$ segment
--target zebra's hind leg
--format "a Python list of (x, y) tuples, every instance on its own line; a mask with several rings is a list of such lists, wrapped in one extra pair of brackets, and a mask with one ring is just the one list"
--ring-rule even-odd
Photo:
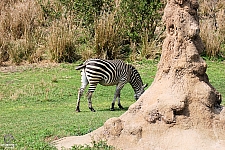
[(78, 97), (76, 109), (76, 112), (80, 112), (80, 99), (83, 94), (84, 90), (84, 88), (80, 88), (78, 93)]
[(89, 84), (85, 73), (85, 72), (84, 68), (81, 73), (81, 86), (78, 93), (78, 97), (77, 101), (76, 112), (80, 112), (80, 99), (83, 94), (84, 91), (88, 84)]
[(91, 99), (93, 92), (89, 91), (88, 92), (88, 103), (89, 109), (93, 112), (95, 112), (94, 107), (93, 109)]

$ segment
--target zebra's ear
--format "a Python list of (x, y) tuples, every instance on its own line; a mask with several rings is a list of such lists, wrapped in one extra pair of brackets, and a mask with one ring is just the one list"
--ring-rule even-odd
[(147, 87), (148, 85), (149, 84), (145, 84), (141, 87), (143, 87), (143, 89)]

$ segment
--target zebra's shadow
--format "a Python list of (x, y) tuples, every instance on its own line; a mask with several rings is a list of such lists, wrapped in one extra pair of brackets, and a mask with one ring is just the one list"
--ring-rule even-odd
[(106, 108), (100, 109), (102, 108), (98, 109), (96, 107), (95, 111), (96, 109), (96, 112), (101, 111), (107, 111), (111, 112), (120, 111), (127, 111), (129, 107), (124, 107), (123, 109), (117, 108), (115, 106), (115, 110), (111, 111), (110, 108)]

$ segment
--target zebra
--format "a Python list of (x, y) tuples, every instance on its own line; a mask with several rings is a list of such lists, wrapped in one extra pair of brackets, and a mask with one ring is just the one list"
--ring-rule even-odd
[(77, 67), (76, 66), (76, 70), (81, 70), (82, 68), (81, 75), (81, 86), (78, 93), (78, 97), (76, 109), (76, 112), (80, 112), (80, 99), (87, 85), (89, 84), (89, 87), (87, 95), (88, 99), (88, 104), (89, 108), (92, 112), (96, 112), (92, 106), (92, 100), (91, 102), (92, 95), (96, 88), (97, 84), (100, 84), (104, 86), (111, 86), (116, 85), (116, 91), (115, 89), (114, 99), (112, 100), (111, 111), (115, 110), (114, 107), (116, 99), (118, 98), (118, 105), (120, 109), (124, 109), (120, 102), (120, 92), (124, 85), (129, 82), (135, 92), (134, 97), (137, 101), (144, 92), (144, 88), (148, 86), (147, 84), (144, 85), (142, 81), (141, 77), (137, 70), (131, 65), (125, 63), (121, 60), (112, 60), (94, 59), (90, 59), (88, 60), (87, 60), (82, 64)]

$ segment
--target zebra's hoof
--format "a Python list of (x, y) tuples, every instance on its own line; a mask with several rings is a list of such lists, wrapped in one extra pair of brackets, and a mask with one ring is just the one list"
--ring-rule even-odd
[(94, 108), (88, 108), (93, 112), (95, 112)]
[(119, 108), (120, 109), (124, 109), (122, 105), (120, 104), (118, 104)]
[(76, 112), (80, 112), (80, 109), (76, 109)]
[(114, 108), (110, 108), (110, 111), (115, 111), (115, 109)]

